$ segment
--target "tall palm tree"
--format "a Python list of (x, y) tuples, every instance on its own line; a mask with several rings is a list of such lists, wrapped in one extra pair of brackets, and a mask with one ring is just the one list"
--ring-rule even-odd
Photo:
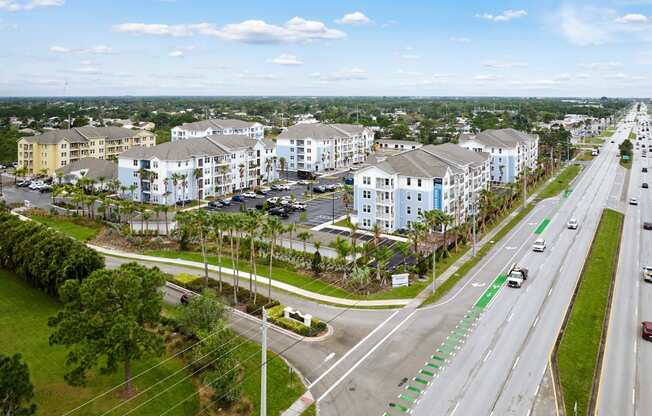
[(137, 189), (137, 185), (134, 183), (132, 183), (128, 188), (131, 194), (131, 201), (134, 201), (135, 191)]
[(201, 201), (199, 190), (201, 186), (201, 184), (203, 172), (202, 168), (196, 168), (194, 169), (193, 170), (193, 175), (195, 179), (195, 183), (197, 188), (196, 190), (197, 194), (197, 198), (198, 206), (200, 205)]
[[(438, 216), (438, 221), (443, 229), (444, 252), (448, 255), (448, 248), (447, 231), (450, 226), (454, 224), (453, 220), (454, 220), (453, 216), (442, 211), (439, 211)], [(455, 243), (457, 246), (457, 240), (455, 237)]]
[[(346, 265), (347, 258), (351, 251), (351, 247), (346, 239), (339, 236), (337, 236), (335, 241), (334, 241), (329, 245), (337, 252), (338, 259), (342, 260)], [(344, 273), (344, 279), (346, 276), (346, 270)]]
[(349, 217), (347, 224), (347, 228), (348, 226), (350, 232), (351, 246), (353, 251), (357, 250), (356, 249), (357, 236), (358, 226), (357, 224), (352, 222)]
[(223, 237), (223, 232), (228, 226), (227, 219), (226, 215), (222, 213), (211, 215), (211, 219), (210, 223), (212, 230), (212, 236), (216, 243), (217, 249), (218, 274), (219, 284), (219, 290), (221, 294), (223, 289), (222, 268), (222, 259)]
[(99, 176), (97, 180), (99, 184), (100, 190), (100, 191), (104, 191), (104, 184), (106, 180), (107, 179), (103, 176)]
[(303, 243), (303, 252), (306, 253), (307, 251), (307, 246), (306, 244), (308, 240), (312, 237), (312, 234), (311, 233), (307, 231), (304, 231), (297, 234), (297, 238), (299, 238)]
[(240, 190), (246, 188), (245, 184), (243, 183), (245, 174), (245, 165), (242, 163), (241, 162), (238, 166), (239, 175), (240, 179)]
[(436, 289), (436, 284), (435, 280), (436, 276), (436, 257), (437, 245), (435, 240), (434, 235), (440, 227), (441, 211), (437, 209), (427, 211), (423, 211), (420, 215), (428, 231), (431, 236), (432, 252), (432, 265), (433, 287), (433, 293)]
[[(286, 162), (287, 164), (285, 157), (279, 157), (279, 159), (278, 159), (281, 171), (281, 173), (282, 175), (285, 170), (286, 172)], [(286, 177), (287, 179), (287, 175), (286, 173)]]
[(185, 207), (186, 196), (186, 192), (188, 185), (187, 176), (186, 174), (182, 174), (180, 178), (181, 178), (181, 185), (183, 198), (182, 201), (182, 207)]
[(143, 231), (143, 234), (146, 235), (149, 231), (149, 220), (151, 219), (152, 215), (152, 211), (147, 209), (145, 209), (141, 214), (141, 218), (144, 224), (144, 228), (141, 227)]
[[(384, 286), (385, 282), (385, 274), (381, 273), (385, 270), (386, 262), (391, 258), (392, 254), (391, 250), (386, 246), (377, 247), (375, 251), (376, 266), (376, 277), (378, 281), (381, 281), (381, 286)], [(382, 282), (381, 279), (381, 274), (382, 276)]]
[(166, 205), (163, 205), (160, 207), (161, 211), (164, 215), (163, 214), (165, 224), (166, 236), (169, 236), (169, 230), (168, 215), (169, 207), (166, 203)]
[(181, 179), (181, 175), (178, 173), (173, 173), (171, 177), (173, 185), (174, 203), (175, 206), (177, 202), (177, 193), (178, 185)]
[(250, 293), (253, 293), (253, 301), (256, 305), (257, 293), (257, 282), (256, 259), (256, 255), (255, 236), (259, 229), (262, 221), (262, 215), (257, 211), (247, 212), (244, 224), (244, 228), (248, 234), (250, 242)]
[[(269, 216), (266, 221), (264, 225), (264, 233), (269, 240), (270, 248), (270, 253), (268, 275), (269, 282), (268, 287), (268, 298), (271, 298), (272, 274), (274, 254), (274, 250), (278, 236), (284, 231), (284, 227), (279, 218), (274, 216)], [(305, 247), (305, 241), (304, 244)]]

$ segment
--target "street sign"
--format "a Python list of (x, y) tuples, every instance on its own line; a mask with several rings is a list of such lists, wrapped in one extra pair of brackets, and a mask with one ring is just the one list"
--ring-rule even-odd
[(392, 277), (392, 287), (395, 288), (400, 287), (409, 286), (409, 273), (404, 273), (400, 274), (393, 274)]
[(622, 158), (625, 162), (626, 161), (630, 160), (630, 157), (627, 155), (623, 155)]

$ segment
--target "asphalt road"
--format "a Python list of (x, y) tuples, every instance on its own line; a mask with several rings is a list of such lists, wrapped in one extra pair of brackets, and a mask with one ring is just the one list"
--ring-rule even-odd
[[(639, 322), (652, 319), (652, 286), (642, 280), (642, 266), (652, 265), (652, 231), (643, 230), (642, 226), (644, 221), (652, 221), (652, 197), (649, 190), (641, 188), (642, 182), (652, 182), (651, 173), (642, 173), (641, 167), (651, 167), (650, 158), (642, 158), (641, 151), (637, 149), (631, 171), (628, 192), (628, 197), (639, 197), (639, 206), (627, 205), (619, 260), (602, 371), (598, 402), (598, 414), (608, 416), (633, 415), (643, 415), (650, 414), (652, 407), (652, 397), (649, 393), (652, 385), (652, 343), (641, 339)], [(649, 147), (652, 143), (649, 133), (646, 139), (639, 142)]]

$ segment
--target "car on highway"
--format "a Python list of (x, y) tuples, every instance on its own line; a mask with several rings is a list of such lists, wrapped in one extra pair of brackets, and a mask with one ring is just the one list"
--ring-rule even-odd
[(525, 280), (527, 280), (528, 274), (528, 269), (514, 264), (510, 269), (508, 273), (507, 284), (509, 287), (516, 288), (520, 288)]
[(648, 172), (648, 168), (647, 167), (643, 167), (642, 170), (642, 172), (647, 173)]
[(647, 189), (648, 187), (648, 183), (644, 182), (643, 184), (642, 182), (642, 188), (643, 188)]
[(577, 219), (573, 218), (570, 218), (567, 224), (567, 228), (570, 229), (576, 230), (578, 228), (579, 224)]
[(652, 283), (652, 266), (645, 266), (642, 268), (643, 272), (643, 279), (645, 282)]
[(632, 205), (638, 205), (638, 199), (635, 197), (631, 197), (629, 200), (629, 204)]
[(643, 224), (643, 228), (646, 230), (652, 230), (652, 222), (644, 222)]
[(652, 341), (652, 322), (647, 321), (643, 321), (641, 324), (641, 334), (642, 338), (648, 341)]
[(256, 198), (256, 193), (254, 192), (248, 191), (250, 192), (245, 192), (241, 195), (245, 198)]
[(543, 238), (539, 238), (534, 242), (533, 247), (533, 251), (536, 252), (544, 252), (546, 248), (546, 243), (544, 239)]

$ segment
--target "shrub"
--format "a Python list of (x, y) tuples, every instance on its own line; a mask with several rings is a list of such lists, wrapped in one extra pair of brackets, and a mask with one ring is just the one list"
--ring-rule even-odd
[(197, 276), (189, 273), (181, 273), (174, 276), (174, 283), (184, 286), (191, 285), (201, 279)]
[(319, 320), (313, 317), (311, 322), (311, 326), (309, 327), (293, 319), (283, 317), (284, 305), (280, 304), (269, 309), (268, 314), (269, 321), (278, 326), (296, 333), (302, 336), (309, 337), (316, 336), (326, 330), (327, 325)]

